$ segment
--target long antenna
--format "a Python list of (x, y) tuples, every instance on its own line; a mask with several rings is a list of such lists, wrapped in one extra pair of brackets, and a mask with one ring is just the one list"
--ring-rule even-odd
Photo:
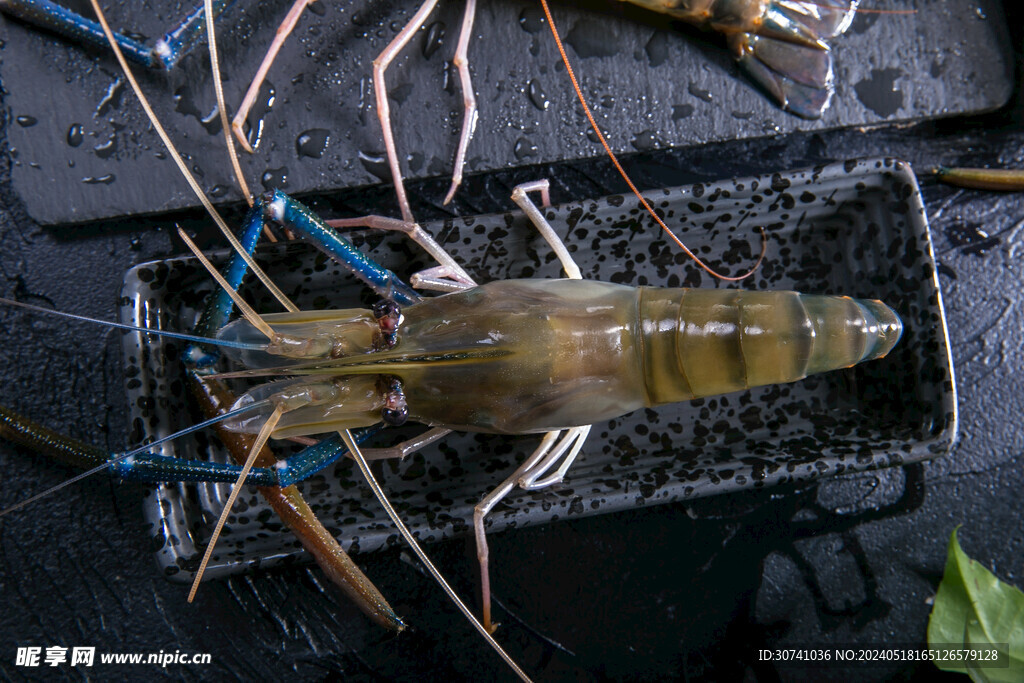
[(767, 248), (767, 237), (763, 227), (759, 228), (762, 240), (761, 252), (756, 262), (750, 270), (740, 276), (725, 276), (714, 270), (688, 248), (671, 230), (657, 214), (637, 188), (614, 153), (600, 129), (581, 90), (549, 8), (547, 0), (540, 0), (549, 26), (574, 89), (592, 128), (613, 164), (646, 211), (650, 214), (667, 235), (673, 240), (682, 251), (695, 261), (697, 265), (711, 275), (721, 280), (733, 282), (748, 278), (759, 268), (765, 256)]
[(132, 331), (147, 334), (184, 340), (200, 344), (212, 345), (243, 350), (256, 351), (265, 350), (266, 346), (261, 344), (247, 344), (247, 343), (193, 335), (165, 330), (138, 326), (117, 322), (109, 321), (52, 309), (0, 297), (0, 304), (21, 308), (40, 313)]
[[(221, 79), (218, 50), (216, 41), (215, 22), (212, 0), (204, 0), (204, 9), (209, 55), (216, 100), (228, 151), (234, 173), (241, 192), (250, 207), (254, 204), (251, 193), (245, 180), (235, 146), (228, 117)], [(264, 234), (272, 241), (277, 241), (269, 229), (265, 229)]]
[(285, 410), (282, 405), (278, 405), (265, 422), (253, 444), (248, 457), (236, 481), (226, 502), (210, 539), (198, 570), (195, 575), (194, 580), (187, 600), (190, 604), (194, 598), (218, 539), (234, 504), (251, 469), (258, 455), (262, 450)]
[(339, 432), (342, 439), (374, 494), (402, 536), (435, 580), (481, 635), (522, 680), (527, 682), (532, 681), (527, 675), (476, 618), (447, 582), (426, 554), (390, 503), (386, 495), (374, 476), (367, 461), (349, 430), (345, 429)]
[(198, 184), (160, 122), (141, 89), (112, 33), (98, 0), (90, 0), (93, 8), (116, 57), (137, 98), (168, 151), (191, 188), (233, 248), (285, 309), (294, 313), (299, 310), (270, 279), (241, 245)]

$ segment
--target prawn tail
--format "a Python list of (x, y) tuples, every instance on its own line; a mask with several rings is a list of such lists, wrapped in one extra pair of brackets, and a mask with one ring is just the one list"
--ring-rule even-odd
[(829, 105), (834, 92), (833, 79), (833, 59), (827, 40), (839, 35), (848, 29), (855, 13), (859, 0), (815, 0), (811, 2), (796, 2), (789, 0), (773, 0), (766, 10), (757, 32), (733, 33), (729, 39), (738, 61), (749, 76), (779, 102), (782, 108), (803, 118), (812, 119), (820, 118)]

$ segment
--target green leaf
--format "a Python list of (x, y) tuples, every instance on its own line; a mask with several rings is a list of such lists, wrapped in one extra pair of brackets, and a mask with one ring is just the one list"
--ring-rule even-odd
[(950, 540), (945, 573), (935, 598), (928, 626), (928, 644), (932, 648), (967, 647), (982, 649), (1001, 643), (1009, 645), (1009, 667), (980, 666), (976, 663), (961, 661), (934, 661), (940, 669), (968, 674), (974, 682), (998, 683), (1024, 680), (1024, 593), (1013, 586), (1002, 582), (983, 566), (966, 555), (958, 543), (956, 528)]

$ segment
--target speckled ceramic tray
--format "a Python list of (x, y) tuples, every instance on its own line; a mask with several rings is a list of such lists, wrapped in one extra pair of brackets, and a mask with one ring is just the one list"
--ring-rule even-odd
[[(947, 452), (955, 438), (957, 420), (954, 381), (929, 232), (914, 175), (904, 162), (870, 160), (653, 192), (647, 195), (681, 236), (721, 270), (737, 273), (749, 267), (758, 246), (757, 226), (765, 226), (770, 239), (767, 259), (746, 288), (783, 289), (883, 299), (897, 310), (906, 324), (903, 340), (887, 359), (797, 382), (639, 412), (597, 426), (563, 486), (536, 493), (516, 492), (489, 517), (491, 531), (812, 478), (921, 461)], [(473, 505), (504, 478), (537, 444), (537, 438), (457, 434), (404, 460), (377, 465), (385, 489), (414, 532), (427, 541), (468, 533)], [(548, 212), (587, 277), (640, 285), (724, 287), (704, 274), (658, 234), (630, 197), (616, 196), (557, 207)], [(455, 219), (426, 227), (480, 280), (516, 277), (558, 277), (558, 265), (549, 249), (520, 214)], [(188, 402), (176, 357), (180, 345), (128, 334), (124, 339), (134, 441), (161, 435), (199, 418)], [(158, 559), (168, 576), (188, 580), (229, 489), (227, 485), (160, 485), (144, 504), (153, 529)], [(193, 259), (174, 259), (137, 266), (125, 278), (122, 320), (174, 329), (189, 328), (211, 284)], [(397, 542), (397, 535), (349, 461), (299, 484), (309, 503), (346, 547), (367, 551)], [(298, 544), (252, 488), (241, 495), (206, 576), (304, 559)], [(350, 306), (373, 298), (307, 245), (291, 244), (263, 250), (259, 257), (284, 291), (308, 307)], [(424, 265), (424, 258), (400, 238), (368, 232), (355, 238), (371, 255), (402, 274)], [(164, 452), (192, 458), (227, 459), (216, 437), (202, 433), (167, 446)], [(265, 310), (276, 310), (254, 287), (247, 295)], [(378, 436), (384, 443), (396, 440), (408, 430)]]

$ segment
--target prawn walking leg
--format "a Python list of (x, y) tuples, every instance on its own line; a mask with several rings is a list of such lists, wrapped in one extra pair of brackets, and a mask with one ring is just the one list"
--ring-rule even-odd
[(277, 30), (271, 44), (239, 106), (231, 123), (231, 129), (240, 145), (249, 153), (253, 153), (254, 149), (248, 141), (244, 128), (244, 122), (248, 116), (271, 67), (284, 43), (297, 24), (304, 10), (316, 0), (296, 0)]
[[(405, 188), (392, 126), (385, 74), (392, 62), (408, 44), (437, 5), (437, 0), (426, 0), (407, 24), (374, 61), (373, 77), (376, 105), (390, 171), (395, 185), (396, 194), (403, 220), (410, 223), (414, 220)], [(463, 119), (458, 147), (454, 159), (451, 186), (443, 202), (448, 205), (461, 184), (468, 146), (476, 127), (478, 111), (468, 64), (468, 46), (475, 19), (476, 0), (467, 0), (459, 38), (453, 62), (458, 74), (463, 97)], [(316, 0), (296, 0), (277, 31), (275, 37), (259, 67), (231, 123), (231, 128), (236, 138), (245, 150), (252, 153), (253, 149), (244, 130), (244, 123), (282, 46), (295, 27), (304, 10)]]
[(374, 61), (373, 78), (378, 119), (381, 124), (383, 138), (393, 181), (403, 220), (410, 223), (414, 221), (403, 182), (390, 118), (390, 110), (385, 79), (385, 72), (394, 59), (408, 43), (435, 7), (438, 0), (426, 0), (413, 17), (396, 37)]
[[(378, 117), (381, 127), (390, 169), (403, 219), (410, 223), (414, 220), (405, 189), (392, 129), (385, 77), (385, 73), (391, 63), (406, 46), (435, 7), (438, 0), (426, 0), (404, 28), (374, 61), (373, 78)], [(460, 184), (466, 151), (475, 127), (477, 116), (476, 103), (468, 67), (468, 42), (474, 20), (476, 0), (467, 0), (466, 8), (454, 64), (458, 71), (464, 99), (464, 111), (462, 131), (454, 168), (452, 184), (444, 203), (449, 202)]]
[[(484, 525), (485, 516), (518, 485), (525, 490), (534, 490), (558, 484), (577, 456), (590, 432), (590, 425), (570, 429), (559, 439), (561, 431), (547, 432), (538, 448), (504, 481), (474, 507), (473, 524), (481, 575), (481, 599), (484, 625), (491, 633), (498, 625), (492, 622), (489, 572), (489, 552)], [(512, 194), (512, 199), (524, 212), (557, 255), (567, 276), (571, 279), (582, 279), (582, 274), (562, 241), (527, 193), (535, 191), (541, 193), (542, 203), (546, 206), (549, 202), (549, 184), (546, 179), (516, 186)], [(539, 479), (550, 470), (560, 457), (563, 461), (552, 476)]]
[(361, 217), (348, 219), (335, 219), (324, 221), (327, 225), (337, 229), (357, 227), (365, 227), (387, 231), (402, 232), (425, 250), (439, 265), (414, 274), (410, 278), (411, 285), (418, 289), (427, 289), (437, 291), (456, 291), (476, 285), (475, 281), (431, 236), (416, 223), (377, 215), (370, 215)]

